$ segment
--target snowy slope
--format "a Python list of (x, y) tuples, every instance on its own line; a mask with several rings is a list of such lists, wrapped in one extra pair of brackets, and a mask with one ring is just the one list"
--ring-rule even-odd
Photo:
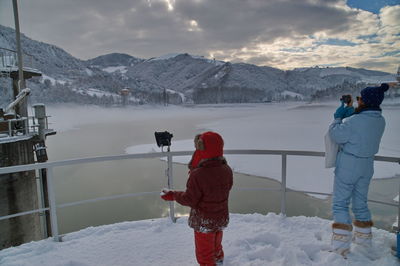
[(128, 76), (138, 78), (136, 79), (145, 80), (164, 88), (174, 90), (183, 91), (182, 84), (188, 80), (198, 75), (206, 69), (214, 67), (216, 66), (207, 60), (192, 57), (188, 54), (178, 54), (173, 56), (168, 56), (147, 60), (131, 68), (127, 73)]
[(86, 61), (87, 64), (104, 68), (108, 67), (112, 67), (125, 66), (125, 67), (132, 66), (143, 61), (143, 59), (136, 58), (132, 56), (126, 54), (116, 53), (110, 53), (112, 54), (103, 55)]
[[(161, 90), (160, 87), (149, 84), (145, 81), (140, 81), (124, 76), (124, 69), (144, 60), (123, 54), (112, 54), (85, 61), (77, 59), (62, 49), (52, 45), (30, 39), (26, 36), (22, 34), (21, 39), (24, 53), (32, 55), (33, 61), (33, 66), (44, 74), (42, 78), (34, 78), (27, 81), (27, 85), (32, 89), (31, 98), (32, 103), (39, 102), (51, 103), (68, 102), (98, 104), (99, 97), (87, 94), (83, 98), (80, 92), (92, 89), (104, 91), (104, 94), (95, 94), (100, 95), (117, 94), (120, 90), (129, 87), (135, 88), (135, 92), (142, 89), (149, 90)], [(13, 29), (0, 25), (0, 47), (4, 47), (10, 49), (15, 50), (15, 34)], [(135, 97), (141, 97), (145, 100), (150, 97), (147, 93), (142, 94), (136, 93)], [(120, 71), (110, 71), (109, 67), (119, 67)], [(5, 87), (0, 87), (0, 93)], [(3, 104), (0, 98), (0, 105)]]
[[(111, 75), (97, 68), (88, 67), (85, 62), (74, 57), (59, 47), (30, 39), (22, 33), (21, 37), (23, 52), (32, 56), (33, 67), (41, 71), (44, 75), (40, 78), (34, 78), (27, 81), (27, 85), (32, 89), (31, 97), (33, 103), (38, 102), (65, 102), (70, 101), (91, 103), (89, 97), (85, 98), (75, 91), (91, 88), (101, 89), (108, 92), (112, 89), (124, 88), (124, 85), (118, 79), (114, 79)], [(15, 50), (15, 33), (13, 29), (0, 25), (0, 41), (1, 47), (5, 47), (10, 49)]]
[(345, 80), (355, 82), (362, 82), (367, 83), (378, 84), (386, 82), (393, 82), (396, 80), (395, 75), (379, 71), (375, 71), (363, 69), (359, 69), (348, 67), (328, 67), (324, 68), (318, 67), (311, 68), (296, 69), (292, 72), (297, 72), (302, 74), (316, 77), (320, 77), (322, 80), (326, 80), (332, 83), (338, 83), (342, 80)]
[[(330, 68), (307, 68), (284, 71), (270, 67), (262, 67), (243, 63), (233, 64), (184, 53), (169, 54), (147, 60), (134, 57), (126, 54), (116, 53), (107, 54), (85, 61), (75, 58), (59, 47), (30, 39), (22, 34), (22, 45), (24, 52), (32, 55), (35, 67), (43, 72), (45, 78), (28, 80), (28, 85), (32, 90), (32, 102), (69, 102), (98, 104), (99, 99), (94, 96), (83, 97), (75, 92), (94, 89), (116, 94), (122, 89), (129, 88), (131, 95), (143, 103), (161, 103), (163, 90), (178, 92), (169, 95), (170, 102), (176, 104), (182, 103), (182, 99), (190, 103), (223, 103), (258, 102), (275, 99), (282, 100), (281, 92), (287, 91), (299, 94), (308, 99), (318, 90), (322, 90), (340, 85), (345, 81), (355, 84), (360, 82), (375, 83), (395, 81), (394, 75), (387, 73), (346, 67)], [(14, 30), (0, 25), (0, 47), (15, 49), (15, 35)]]
[[(21, 266), (30, 265), (53, 266), (69, 265), (80, 266), (138, 265), (142, 266), (151, 265), (171, 265), (178, 266), (197, 265), (194, 254), (193, 232), (187, 225), (187, 217), (181, 217), (175, 225), (168, 218), (132, 222), (128, 222), (96, 227), (90, 227), (80, 231), (68, 234), (63, 237), (63, 242), (57, 243), (49, 239), (30, 243), (0, 251), (0, 265), (5, 266)], [(225, 253), (224, 265), (250, 266), (285, 265), (313, 265), (340, 266), (344, 265), (365, 266), (371, 265), (390, 266), (398, 265), (399, 261), (391, 254), (390, 250), (395, 240), (395, 235), (385, 231), (373, 228), (373, 251), (369, 252), (354, 243), (347, 259), (329, 251), (329, 247), (331, 234), (330, 221), (314, 217), (284, 217), (269, 212), (269, 215), (251, 214), (231, 214), (231, 220), (228, 227), (224, 232), (223, 244)]]

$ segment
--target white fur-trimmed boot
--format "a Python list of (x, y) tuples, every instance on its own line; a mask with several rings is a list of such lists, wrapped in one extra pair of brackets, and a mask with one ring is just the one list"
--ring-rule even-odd
[(350, 224), (334, 223), (332, 225), (332, 229), (333, 233), (332, 234), (331, 247), (332, 251), (337, 253), (345, 257), (350, 252), (350, 248), (352, 236), (352, 225)]
[(356, 220), (353, 222), (354, 226), (354, 233), (353, 242), (362, 246), (367, 247), (371, 247), (372, 245), (372, 232), (371, 227), (373, 226), (373, 222), (371, 221), (360, 221)]

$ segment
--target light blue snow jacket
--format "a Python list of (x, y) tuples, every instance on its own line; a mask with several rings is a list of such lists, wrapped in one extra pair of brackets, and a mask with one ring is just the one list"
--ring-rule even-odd
[(341, 121), (341, 119), (337, 119), (330, 125), (329, 132), (331, 139), (340, 146), (336, 161), (335, 175), (332, 202), (332, 212), (335, 223), (351, 224), (352, 220), (349, 211), (350, 199), (352, 202), (352, 209), (356, 220), (363, 221), (371, 221), (371, 215), (367, 203), (369, 184), (374, 172), (373, 165), (374, 161), (373, 156), (378, 152), (381, 139), (385, 126), (385, 120), (381, 114), (381, 111), (371, 110), (365, 110)]
[(380, 111), (370, 110), (361, 112), (343, 120), (339, 119), (335, 119), (333, 123), (330, 125), (329, 132), (330, 135), (333, 140), (340, 145), (340, 149), (345, 153), (358, 157), (364, 158), (371, 157), (378, 153), (380, 143), (385, 127), (385, 120)]

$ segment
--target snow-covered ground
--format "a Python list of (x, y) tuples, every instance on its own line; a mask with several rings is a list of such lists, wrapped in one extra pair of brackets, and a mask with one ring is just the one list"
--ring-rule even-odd
[(57, 80), (51, 77), (44, 74), (42, 74), (41, 81), (43, 84), (45, 80), (49, 80), (50, 81), (52, 85), (54, 85), (58, 83), (60, 84), (64, 84), (67, 82), (64, 80)]
[[(21, 266), (30, 265), (53, 266), (124, 266), (169, 265), (178, 266), (197, 265), (194, 253), (193, 232), (187, 225), (187, 217), (181, 217), (175, 225), (168, 218), (123, 223), (89, 228), (65, 235), (61, 244), (49, 239), (30, 243), (0, 251), (0, 266)], [(224, 265), (252, 266), (283, 265), (313, 265), (340, 266), (345, 265), (364, 266), (373, 265), (386, 266), (399, 265), (399, 261), (391, 254), (391, 247), (395, 240), (395, 235), (382, 230), (373, 228), (373, 251), (368, 251), (354, 244), (347, 259), (329, 251), (331, 234), (330, 221), (314, 217), (283, 217), (269, 212), (269, 215), (251, 214), (244, 215), (231, 214), (231, 220), (228, 227), (224, 232), (223, 244), (225, 253)]]
[(114, 67), (110, 67), (104, 68), (102, 70), (107, 72), (109, 73), (113, 73), (117, 71), (118, 71), (123, 74), (125, 74), (127, 71), (127, 67), (125, 66), (118, 66)]

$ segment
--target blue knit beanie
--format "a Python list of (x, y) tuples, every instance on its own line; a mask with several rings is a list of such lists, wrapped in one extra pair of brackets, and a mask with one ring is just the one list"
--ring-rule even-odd
[(379, 107), (382, 102), (384, 98), (384, 92), (386, 92), (389, 88), (388, 84), (384, 83), (380, 85), (382, 86), (376, 87), (368, 87), (364, 88), (361, 92), (361, 96), (362, 100), (367, 107)]

